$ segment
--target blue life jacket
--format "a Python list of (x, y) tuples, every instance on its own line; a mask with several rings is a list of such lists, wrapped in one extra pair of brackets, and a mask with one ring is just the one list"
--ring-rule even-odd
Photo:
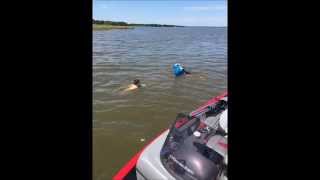
[(179, 64), (177, 63), (172, 66), (173, 70), (173, 73), (176, 75), (174, 76), (179, 76), (183, 74), (184, 74), (184, 68)]

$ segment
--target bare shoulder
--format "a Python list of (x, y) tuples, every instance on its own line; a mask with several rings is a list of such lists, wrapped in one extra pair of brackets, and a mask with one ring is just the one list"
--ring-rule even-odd
[(133, 90), (138, 88), (136, 85), (132, 84), (130, 84), (127, 89), (124, 90), (127, 91)]

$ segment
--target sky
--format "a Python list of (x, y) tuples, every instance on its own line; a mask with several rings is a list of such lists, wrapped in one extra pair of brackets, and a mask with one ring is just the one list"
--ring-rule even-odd
[(93, 0), (93, 19), (98, 20), (123, 21), (129, 23), (154, 24), (168, 24), (173, 25), (196, 26), (227, 26), (227, 1), (225, 0), (151, 0), (102, 0)]

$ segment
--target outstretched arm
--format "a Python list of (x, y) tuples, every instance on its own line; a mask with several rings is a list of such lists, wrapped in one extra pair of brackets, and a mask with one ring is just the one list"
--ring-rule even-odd
[(192, 74), (188, 71), (184, 70), (185, 74)]

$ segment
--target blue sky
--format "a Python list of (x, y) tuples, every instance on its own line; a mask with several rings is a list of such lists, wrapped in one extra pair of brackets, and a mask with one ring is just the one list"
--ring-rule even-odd
[(227, 0), (160, 0), (162, 1), (154, 0), (133, 0), (129, 1), (121, 0), (93, 0), (93, 19), (99, 20), (124, 21), (130, 23), (143, 23), (148, 24), (150, 23), (163, 24), (184, 25), (189, 26), (227, 26)]

